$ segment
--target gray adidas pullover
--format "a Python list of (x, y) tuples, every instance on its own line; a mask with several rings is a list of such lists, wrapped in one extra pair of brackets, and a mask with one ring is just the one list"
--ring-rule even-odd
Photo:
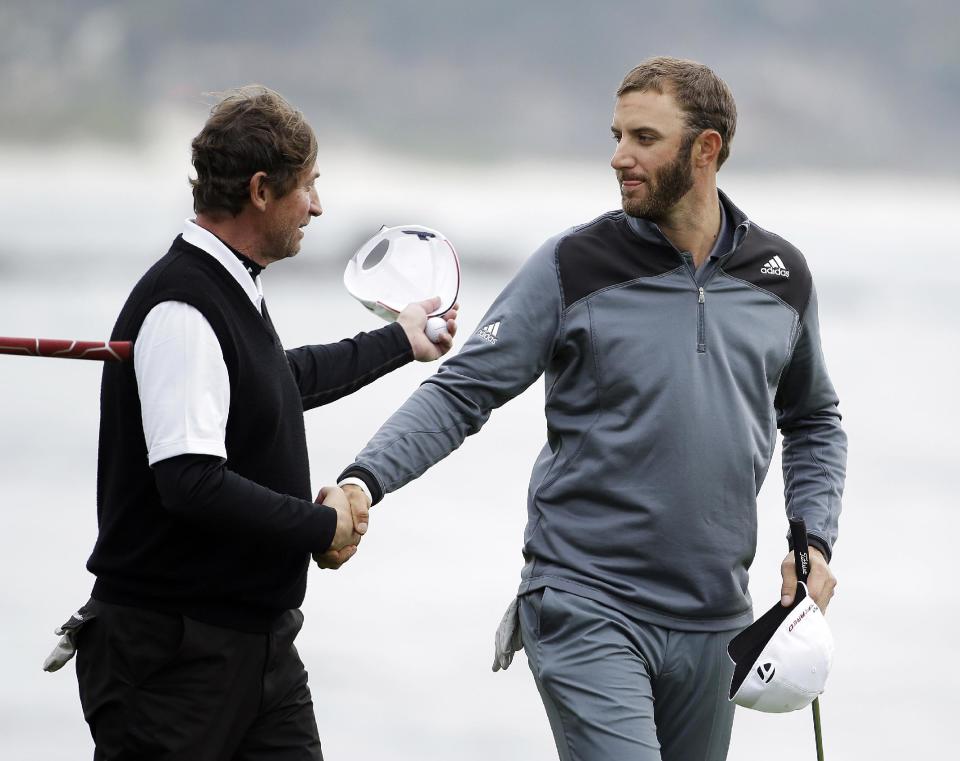
[(746, 625), (752, 618), (746, 575), (757, 547), (756, 497), (770, 465), (778, 427), (782, 433), (786, 512), (805, 518), (812, 543), (830, 555), (836, 538), (845, 473), (846, 439), (820, 347), (816, 297), (805, 259), (792, 245), (752, 223), (721, 193), (726, 216), (735, 229), (733, 249), (695, 272), (689, 257), (679, 253), (653, 224), (614, 211), (548, 240), (526, 263), (491, 306), (474, 335), (382, 427), (344, 474), (363, 477), (377, 500), (423, 473), (482, 427), (492, 412), (545, 374), (547, 441), (534, 465), (530, 482), (520, 594), (549, 585), (612, 605), (648, 622), (678, 629), (719, 631)]

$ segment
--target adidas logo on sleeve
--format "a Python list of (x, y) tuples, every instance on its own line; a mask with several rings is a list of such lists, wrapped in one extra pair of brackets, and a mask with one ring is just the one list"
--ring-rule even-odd
[(779, 256), (775, 256), (766, 263), (761, 269), (761, 273), (780, 276), (786, 278), (790, 278), (790, 271), (785, 266)]
[(497, 343), (498, 339), (497, 337), (500, 325), (500, 321), (496, 321), (477, 330), (476, 335), (485, 341), (493, 345)]

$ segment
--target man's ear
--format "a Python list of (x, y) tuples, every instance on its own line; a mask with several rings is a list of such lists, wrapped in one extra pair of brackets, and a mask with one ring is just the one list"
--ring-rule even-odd
[(250, 178), (248, 189), (250, 202), (253, 207), (260, 211), (265, 211), (267, 204), (271, 197), (271, 193), (266, 181), (267, 177), (267, 172), (259, 171)]
[(694, 162), (697, 167), (705, 167), (716, 162), (723, 143), (721, 136), (716, 130), (710, 129), (706, 129), (697, 138), (694, 148)]

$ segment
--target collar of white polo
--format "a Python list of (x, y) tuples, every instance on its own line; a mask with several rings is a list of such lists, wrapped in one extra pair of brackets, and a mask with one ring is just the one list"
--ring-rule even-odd
[(834, 648), (833, 638), (822, 612), (809, 594), (805, 584), (800, 581), (793, 605), (784, 607), (778, 602), (760, 618), (733, 639), (728, 646), (728, 653), (735, 665), (728, 698), (740, 706), (765, 712), (780, 713), (803, 709), (822, 693), (832, 664)]

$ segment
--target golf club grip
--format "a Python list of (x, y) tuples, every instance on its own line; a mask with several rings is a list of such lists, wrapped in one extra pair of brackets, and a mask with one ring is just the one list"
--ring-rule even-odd
[(104, 361), (128, 361), (132, 356), (132, 341), (80, 341), (68, 339), (57, 339), (6, 337), (0, 337), (0, 354), (4, 354)]
[(789, 521), (791, 535), (794, 553), (796, 572), (799, 581), (806, 582), (809, 574), (809, 551), (805, 521), (801, 518), (795, 518), (791, 517)]

